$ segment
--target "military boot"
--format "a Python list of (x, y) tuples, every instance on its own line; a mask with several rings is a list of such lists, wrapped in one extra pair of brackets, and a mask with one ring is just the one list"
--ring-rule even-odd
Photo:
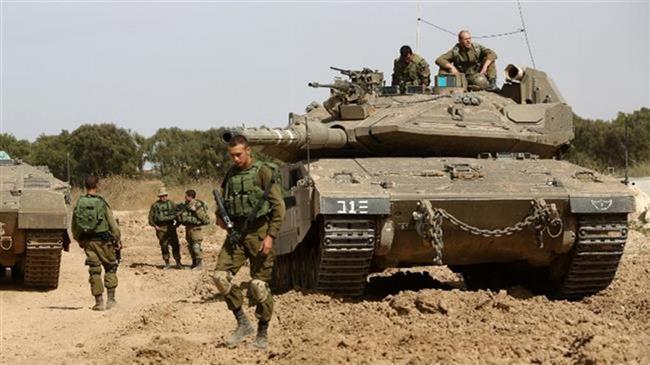
[(489, 91), (496, 92), (500, 91), (496, 84), (496, 79), (493, 79), (489, 80), (489, 85), (487, 89), (485, 90)]
[(175, 259), (175, 268), (178, 269), (183, 269), (183, 267), (180, 259)]
[(105, 309), (104, 301), (103, 299), (103, 295), (101, 294), (95, 296), (95, 304), (92, 308), (92, 310), (99, 311), (104, 311)]
[(231, 335), (225, 342), (228, 347), (235, 347), (241, 343), (245, 337), (254, 333), (254, 329), (245, 314), (241, 307), (234, 311), (233, 312), (237, 321), (237, 327)]
[(170, 259), (165, 259), (164, 261), (165, 263), (163, 269), (166, 270), (170, 269), (171, 267), (169, 260)]
[(268, 330), (269, 322), (267, 321), (260, 320), (258, 324), (258, 329), (257, 334), (255, 340), (251, 344), (252, 347), (260, 349), (266, 349), (268, 342)]
[(107, 289), (108, 296), (106, 305), (106, 309), (110, 309), (116, 306), (117, 304), (116, 300), (115, 299), (115, 293), (116, 289), (114, 288), (109, 288), (111, 289)]
[(197, 260), (196, 258), (196, 262), (195, 264), (192, 268), (192, 270), (201, 271), (203, 267), (202, 263), (202, 259), (198, 258)]

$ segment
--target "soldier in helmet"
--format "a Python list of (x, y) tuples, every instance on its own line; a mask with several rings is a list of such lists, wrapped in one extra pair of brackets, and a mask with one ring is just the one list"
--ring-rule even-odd
[[(267, 331), (273, 310), (274, 302), (268, 283), (271, 279), (275, 256), (272, 246), (284, 219), (285, 206), (275, 165), (253, 160), (251, 149), (245, 137), (236, 135), (229, 142), (228, 151), (234, 165), (228, 172), (222, 185), (223, 191), (224, 205), (235, 226), (233, 234), (237, 234), (239, 239), (225, 241), (219, 254), (214, 277), (215, 285), (224, 296), (229, 309), (233, 312), (237, 322), (237, 328), (225, 342), (231, 348), (241, 343), (246, 336), (252, 334), (254, 330), (242, 309), (244, 298), (241, 288), (232, 283), (233, 277), (244, 264), (246, 260), (250, 260), (250, 275), (252, 279), (248, 291), (248, 296), (256, 307), (255, 315), (259, 320), (257, 334), (252, 346), (263, 349), (267, 347)], [(221, 228), (226, 228), (224, 222), (218, 218), (217, 223)]]
[(477, 89), (496, 89), (496, 68), (495, 61), (497, 57), (496, 53), (490, 49), (474, 42), (473, 44), (470, 32), (466, 30), (461, 30), (458, 35), (458, 43), (450, 50), (436, 59), (435, 63), (443, 70), (454, 74), (463, 73), (466, 75), (469, 85), (473, 86)]
[(414, 53), (408, 45), (405, 45), (400, 48), (400, 58), (395, 59), (391, 85), (396, 86), (428, 86), (430, 83), (430, 69), (428, 63), (420, 56)]
[(149, 225), (155, 228), (156, 233), (161, 249), (163, 259), (165, 264), (164, 269), (171, 268), (169, 260), (170, 256), (169, 247), (171, 244), (172, 254), (175, 260), (175, 268), (182, 269), (180, 247), (175, 225), (176, 211), (176, 204), (168, 199), (168, 194), (164, 186), (158, 191), (158, 200), (151, 205), (148, 217), (148, 221)]
[[(116, 304), (115, 293), (118, 282), (117, 274), (118, 262), (116, 256), (120, 240), (120, 230), (108, 203), (98, 194), (99, 178), (93, 175), (86, 177), (84, 182), (86, 194), (79, 197), (73, 212), (71, 230), (73, 237), (84, 251), (86, 255), (85, 263), (89, 268), (91, 292), (95, 299), (95, 304), (91, 309), (100, 311), (111, 308)], [(106, 287), (108, 296), (105, 306), (103, 296), (104, 286)], [(104, 270), (104, 279), (102, 284), (102, 266)]]
[(207, 203), (196, 198), (196, 191), (191, 189), (185, 192), (185, 202), (181, 204), (177, 209), (177, 213), (176, 218), (179, 224), (183, 224), (185, 227), (188, 246), (192, 260), (192, 264), (191, 268), (195, 270), (201, 270), (203, 257), (201, 245), (204, 238), (203, 228), (210, 223)]

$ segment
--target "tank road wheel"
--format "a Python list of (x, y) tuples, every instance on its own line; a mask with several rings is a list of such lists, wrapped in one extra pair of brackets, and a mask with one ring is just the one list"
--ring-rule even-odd
[(44, 231), (32, 231), (27, 234), (26, 252), (24, 270), (24, 285), (31, 287), (47, 289), (54, 289), (58, 287), (59, 273), (63, 243), (63, 233), (56, 231), (52, 232)]
[(598, 292), (607, 288), (614, 278), (627, 240), (628, 226), (625, 214), (619, 215), (615, 214), (601, 215), (593, 214), (578, 216), (578, 230), (577, 239), (571, 254), (571, 258), (566, 275), (557, 288), (555, 295), (567, 299), (578, 299)]

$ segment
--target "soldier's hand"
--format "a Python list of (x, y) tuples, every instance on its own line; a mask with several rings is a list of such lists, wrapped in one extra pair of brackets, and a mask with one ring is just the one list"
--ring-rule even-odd
[(225, 223), (221, 218), (221, 217), (217, 215), (216, 220), (216, 224), (221, 228), (225, 230), (227, 229), (227, 227)]
[(264, 255), (268, 255), (271, 251), (273, 247), (273, 237), (272, 237), (268, 235), (263, 239), (259, 252), (263, 254)]
[(159, 226), (154, 226), (154, 227), (156, 231), (160, 231), (161, 229), (161, 227)]

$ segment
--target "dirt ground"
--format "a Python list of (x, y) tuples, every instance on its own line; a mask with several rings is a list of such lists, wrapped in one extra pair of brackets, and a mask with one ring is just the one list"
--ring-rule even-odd
[[(90, 311), (92, 303), (83, 253), (76, 245), (64, 255), (59, 289), (48, 292), (25, 291), (4, 284), (0, 293), (0, 363), (5, 364), (114, 364), (159, 364), (300, 363), (311, 364), (356, 363), (364, 364), (501, 363), (593, 364), (610, 363), (648, 364), (650, 358), (650, 238), (632, 231), (616, 280), (606, 291), (578, 302), (553, 301), (518, 287), (498, 292), (463, 290), (462, 280), (444, 268), (389, 272), (370, 278), (368, 296), (351, 300), (316, 293), (292, 292), (276, 296), (276, 312), (271, 324), (269, 349), (264, 351), (250, 349), (247, 342), (235, 350), (226, 348), (221, 343), (234, 327), (234, 319), (213, 287), (208, 270), (201, 273), (188, 270), (162, 271), (160, 253), (152, 230), (146, 227), (146, 211), (118, 212), (124, 232), (124, 260), (119, 270), (118, 308), (104, 312)], [(204, 244), (208, 269), (212, 268), (224, 233), (215, 231)], [(185, 264), (189, 262), (186, 245), (183, 250)], [(246, 275), (239, 274), (237, 280), (246, 280)], [(396, 288), (411, 289), (398, 292)]]

